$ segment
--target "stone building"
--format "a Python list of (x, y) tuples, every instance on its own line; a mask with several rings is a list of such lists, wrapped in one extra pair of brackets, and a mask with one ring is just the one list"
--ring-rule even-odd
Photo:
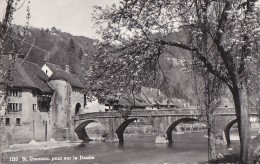
[[(28, 142), (33, 139), (35, 140), (42, 141), (48, 140), (52, 134), (52, 116), (51, 101), (54, 90), (48, 85), (48, 78), (37, 64), (32, 63), (19, 59), (18, 58), (14, 64), (14, 68), (10, 73), (11, 80), (10, 85), (7, 90), (8, 100), (7, 99), (8, 104), (6, 105), (2, 103), (1, 108), (1, 112), (6, 126), (6, 132), (8, 133), (9, 143), (19, 143)], [(1, 59), (1, 70), (6, 70), (9, 65), (12, 61), (12, 58), (3, 56)], [(6, 72), (1, 71), (1, 75), (5, 74)], [(4, 79), (1, 79), (1, 82), (4, 82)], [(2, 101), (3, 103), (3, 95), (2, 97)]]
[(86, 105), (86, 95), (83, 94), (84, 87), (79, 78), (74, 74), (70, 73), (69, 67), (67, 64), (65, 70), (62, 70), (60, 66), (53, 64), (49, 63), (45, 63), (42, 68), (42, 69), (46, 74), (49, 78), (48, 80), (50, 85), (55, 91), (53, 97), (52, 115), (53, 119), (53, 132), (54, 130), (53, 137), (58, 140), (65, 139), (70, 139), (74, 138), (74, 123), (73, 118), (78, 111)]
[[(52, 138), (59, 140), (74, 139), (74, 123), (73, 119), (75, 115), (79, 110), (81, 108), (86, 105), (86, 98), (83, 92), (84, 87), (79, 78), (75, 75), (69, 72), (69, 68), (67, 65), (67, 70), (62, 70), (59, 66), (49, 63), (45, 63), (43, 67), (38, 66), (37, 64), (25, 61), (21, 59), (16, 59), (13, 68), (10, 73), (11, 80), (7, 91), (8, 99), (7, 104), (4, 104), (3, 95), (6, 93), (0, 93), (1, 103), (0, 114), (4, 124), (9, 139), (9, 143), (26, 143), (32, 140), (41, 141), (46, 141)], [(9, 72), (5, 72), (13, 61), (12, 57), (3, 56), (0, 61), (0, 77)], [(0, 81), (0, 82), (4, 84), (4, 77)]]
[(184, 99), (170, 98), (168, 98), (165, 94), (161, 92), (161, 90), (157, 88), (145, 87), (141, 87), (140, 91), (134, 94), (124, 94), (124, 93), (114, 96), (107, 96), (104, 101), (105, 101), (105, 104), (108, 108), (105, 110), (107, 111), (123, 109), (124, 108), (141, 109), (146, 110), (144, 109), (152, 110), (169, 109), (169, 110), (173, 109), (182, 108), (188, 107), (189, 105)]

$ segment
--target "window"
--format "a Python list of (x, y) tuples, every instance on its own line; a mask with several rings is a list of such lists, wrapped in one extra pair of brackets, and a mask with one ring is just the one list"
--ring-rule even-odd
[(5, 126), (9, 126), (10, 124), (10, 118), (6, 118), (5, 124), (7, 125)]
[(16, 125), (21, 125), (21, 118), (16, 118)]
[(21, 89), (9, 89), (8, 92), (8, 96), (21, 97), (21, 93), (22, 93)]
[(15, 112), (23, 111), (22, 110), (22, 104), (20, 103), (8, 103), (8, 111)]
[(36, 104), (33, 104), (33, 110), (35, 113), (36, 109)]

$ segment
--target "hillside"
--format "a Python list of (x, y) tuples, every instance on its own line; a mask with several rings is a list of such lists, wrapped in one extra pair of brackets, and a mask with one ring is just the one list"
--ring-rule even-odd
[[(79, 73), (82, 67), (82, 62), (85, 54), (93, 54), (94, 52), (93, 44), (94, 40), (86, 37), (80, 36), (74, 36), (68, 33), (62, 32), (54, 27), (50, 29), (29, 28), (25, 40), (21, 46), (23, 47), (20, 52), (18, 57), (24, 58), (28, 61), (36, 63), (43, 66), (44, 61), (46, 61), (59, 65), (63, 68), (65, 68), (65, 65), (70, 65), (71, 71), (73, 73)], [(21, 38), (23, 38), (24, 29), (20, 26), (16, 26), (14, 32)], [(6, 49), (7, 53), (11, 50), (10, 49), (13, 43), (11, 36), (7, 43), (6, 47), (9, 47)], [(36, 46), (32, 47), (26, 43), (30, 43)], [(18, 42), (14, 44), (19, 44)], [(29, 51), (30, 47), (32, 49)]]
[[(95, 40), (82, 36), (74, 36), (70, 34), (57, 29), (54, 27), (49, 29), (30, 28), (27, 35), (25, 39), (26, 43), (23, 44), (19, 57), (24, 58), (28, 61), (36, 63), (41, 66), (43, 65), (45, 61), (56, 64), (60, 66), (65, 70), (65, 65), (70, 65), (71, 72), (77, 74), (81, 79), (86, 80), (84, 77), (89, 66), (90, 61), (95, 53), (95, 49), (93, 45)], [(167, 77), (167, 84), (165, 81), (162, 85), (159, 79), (157, 85), (151, 85), (151, 87), (160, 87), (161, 89), (167, 96), (172, 97), (183, 98), (187, 100), (192, 99), (193, 91), (190, 81), (189, 77), (178, 64), (175, 59), (186, 60), (190, 60), (190, 56), (189, 52), (181, 49), (175, 48), (171, 48), (161, 56), (160, 61), (162, 67)], [(14, 31), (16, 34), (22, 38), (24, 30), (21, 26), (17, 26)], [(176, 33), (168, 37), (171, 39), (184, 39), (184, 35), (181, 33)], [(12, 39), (5, 45), (12, 48)], [(36, 46), (31, 47), (28, 43), (31, 43)], [(8, 48), (7, 51), (11, 51)], [(31, 48), (31, 51), (28, 50)]]

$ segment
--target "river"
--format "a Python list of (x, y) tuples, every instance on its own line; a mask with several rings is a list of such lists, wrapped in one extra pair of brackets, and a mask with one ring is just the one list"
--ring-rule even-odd
[[(13, 164), (22, 163), (65, 163), (86, 163), (113, 164), (157, 164), (170, 163), (168, 164), (187, 163), (195, 163), (206, 162), (208, 158), (207, 155), (207, 138), (204, 137), (205, 133), (199, 133), (173, 134), (173, 145), (170, 146), (165, 144), (155, 144), (155, 136), (142, 136), (129, 138), (125, 138), (125, 142), (124, 145), (119, 145), (118, 143), (114, 143), (94, 142), (78, 144), (77, 146), (44, 150), (17, 152), (9, 153), (4, 156), (4, 163), (15, 163)], [(220, 152), (226, 151), (226, 146), (218, 146), (217, 150)], [(11, 162), (9, 157), (18, 157), (19, 161), (17, 162)], [(27, 162), (22, 162), (22, 157), (26, 157)], [(35, 159), (30, 159), (31, 156)], [(44, 161), (49, 160), (51, 161)]]

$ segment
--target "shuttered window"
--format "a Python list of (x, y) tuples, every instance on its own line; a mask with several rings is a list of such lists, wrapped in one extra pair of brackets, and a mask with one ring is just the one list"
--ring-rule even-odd
[(8, 103), (8, 111), (15, 112), (23, 111), (22, 110), (22, 103)]
[(36, 104), (33, 104), (33, 111), (36, 111), (37, 107), (36, 109)]
[(23, 96), (22, 95), (22, 90), (20, 89), (8, 89), (8, 96), (19, 97)]
[(19, 103), (19, 111), (22, 111), (22, 103)]

